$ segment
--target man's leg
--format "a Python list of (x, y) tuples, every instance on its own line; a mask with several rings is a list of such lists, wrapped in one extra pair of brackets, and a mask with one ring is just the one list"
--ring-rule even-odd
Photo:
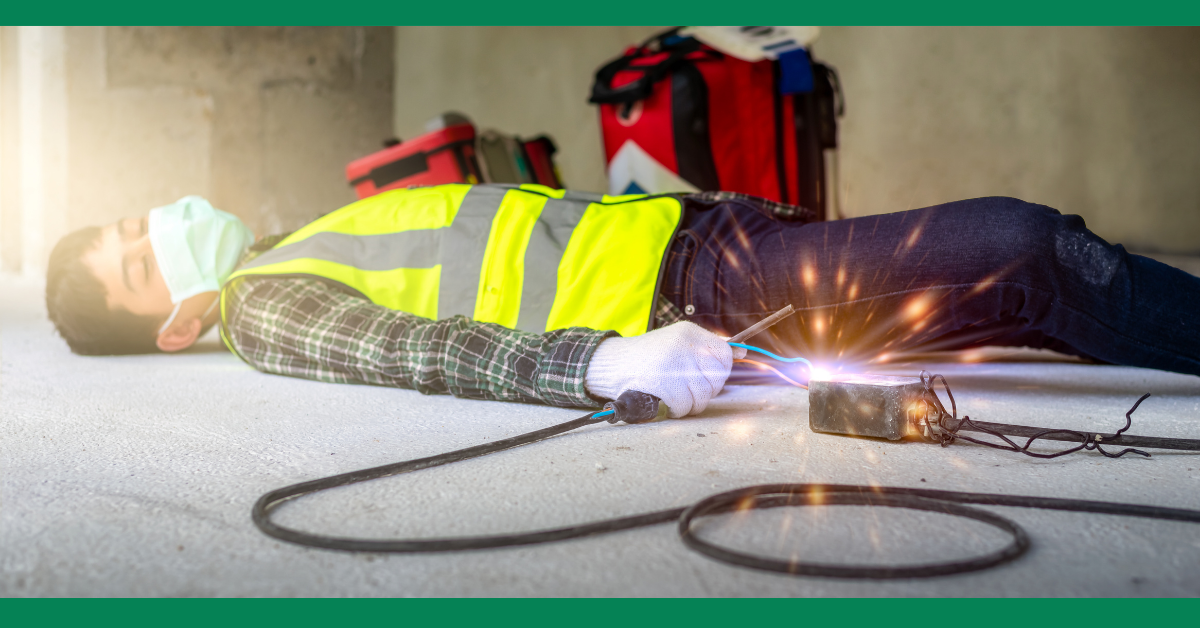
[(683, 230), (673, 248), (669, 268), (684, 273), (663, 290), (695, 322), (719, 332), (734, 333), (790, 302), (799, 310), (795, 316), (754, 341), (777, 352), (845, 362), (862, 362), (905, 351), (959, 348), (976, 344), (1011, 342), (1015, 339), (1090, 356), (1107, 362), (1200, 374), (1200, 279), (1109, 244), (1085, 229), (1082, 218), (1014, 199), (997, 197), (961, 201), (919, 210), (807, 225), (776, 221), (749, 201), (690, 202)]

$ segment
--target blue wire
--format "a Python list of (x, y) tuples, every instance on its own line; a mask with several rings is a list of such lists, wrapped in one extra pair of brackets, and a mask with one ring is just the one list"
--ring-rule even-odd
[(812, 365), (810, 361), (802, 357), (788, 358), (777, 355), (764, 349), (741, 343), (733, 342), (728, 342), (730, 346), (742, 348), (760, 353), (776, 360), (789, 363), (801, 362), (807, 365), (811, 371)]
[[(782, 357), (764, 349), (741, 343), (729, 342), (730, 346), (742, 348), (760, 353), (779, 361), (791, 363), (802, 362), (807, 365), (811, 369), (813, 364), (803, 357), (789, 358)], [(615, 410), (605, 410), (594, 414), (593, 413), (592, 418), (597, 418), (607, 416), (613, 414)]]

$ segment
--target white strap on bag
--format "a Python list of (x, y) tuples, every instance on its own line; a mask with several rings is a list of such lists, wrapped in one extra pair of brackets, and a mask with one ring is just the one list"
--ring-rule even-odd
[(819, 35), (819, 27), (815, 26), (689, 26), (680, 31), (680, 36), (691, 36), (720, 51), (748, 62), (753, 62), (765, 59), (777, 59), (779, 55), (800, 48), (807, 48)]

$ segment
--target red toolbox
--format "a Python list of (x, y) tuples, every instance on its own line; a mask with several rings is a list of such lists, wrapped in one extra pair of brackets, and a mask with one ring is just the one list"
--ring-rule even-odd
[(345, 175), (360, 199), (394, 188), (455, 183), (479, 183), (481, 179), (475, 153), (476, 132), (473, 123), (454, 120), (451, 124), (404, 142), (388, 141), (386, 149), (348, 163)]

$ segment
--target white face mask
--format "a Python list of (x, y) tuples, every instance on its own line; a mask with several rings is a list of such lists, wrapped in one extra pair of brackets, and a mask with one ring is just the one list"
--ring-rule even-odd
[(198, 196), (188, 196), (172, 204), (150, 210), (148, 222), (148, 234), (155, 257), (175, 307), (170, 317), (160, 330), (160, 334), (173, 322), (184, 300), (201, 293), (218, 291), (223, 283), (233, 271), (244, 252), (254, 241), (254, 235), (236, 216), (213, 208), (206, 200)]

